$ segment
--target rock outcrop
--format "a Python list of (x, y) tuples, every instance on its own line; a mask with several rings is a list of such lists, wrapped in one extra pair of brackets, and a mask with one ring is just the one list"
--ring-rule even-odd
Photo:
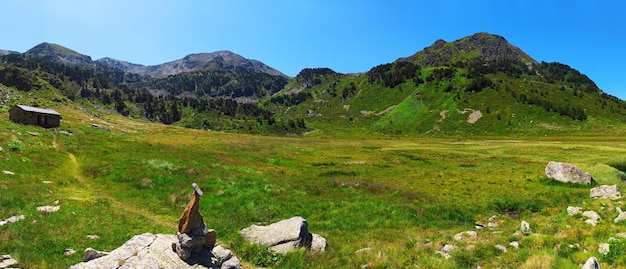
[(601, 185), (590, 190), (590, 197), (593, 198), (601, 198), (618, 199), (622, 197), (621, 191), (617, 185)]
[(574, 166), (566, 163), (556, 162), (549, 162), (545, 169), (545, 173), (547, 177), (561, 182), (568, 183), (573, 183), (580, 184), (591, 185), (594, 181), (593, 177), (588, 173), (586, 173)]
[(131, 268), (194, 268), (199, 269), (203, 268), (238, 269), (242, 268), (241, 264), (237, 257), (232, 255), (231, 251), (221, 246), (214, 247), (216, 242), (216, 231), (207, 229), (199, 210), (199, 196), (203, 195), (199, 187), (193, 183), (194, 191), (190, 201), (179, 220), (178, 233), (175, 235), (146, 233), (134, 236), (120, 247), (108, 253), (89, 248), (85, 250), (84, 261), (71, 267), (71, 269), (96, 268), (114, 268), (118, 269)]
[(254, 244), (259, 244), (264, 246), (275, 252), (283, 254), (287, 253), (301, 247), (304, 247), (313, 251), (324, 252), (326, 245), (326, 240), (321, 236), (312, 234), (308, 232), (308, 224), (304, 218), (298, 216), (284, 220), (265, 226), (261, 226), (253, 225), (247, 228), (242, 229), (240, 233), (245, 239)]
[(18, 261), (14, 259), (9, 255), (0, 255), (0, 268), (10, 268), (18, 265), (19, 263)]

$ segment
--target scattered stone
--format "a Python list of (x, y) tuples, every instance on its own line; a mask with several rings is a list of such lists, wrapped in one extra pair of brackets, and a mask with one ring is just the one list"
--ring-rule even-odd
[(596, 221), (602, 218), (600, 216), (597, 212), (593, 211), (586, 211), (582, 213), (582, 215), (584, 218), (591, 219)]
[(454, 236), (454, 240), (459, 242), (463, 241), (476, 239), (477, 235), (478, 234), (474, 231), (466, 231), (464, 232), (459, 233), (455, 235)]
[(90, 248), (85, 249), (84, 255), (83, 258), (83, 262), (86, 262), (105, 256), (110, 254), (108, 252), (100, 251), (94, 249), (89, 247)]
[(455, 250), (456, 248), (456, 246), (448, 244), (447, 244), (442, 247), (441, 251), (448, 253), (449, 253)]
[(32, 136), (38, 136), (39, 134), (35, 132), (33, 132), (27, 131), (26, 133)]
[(497, 217), (496, 215), (492, 215), (488, 220), (489, 221), (494, 221), (498, 218)]
[(220, 269), (241, 269), (243, 268), (240, 261), (239, 260), (236, 256), (233, 256), (233, 257), (229, 259), (221, 264)]
[(525, 221), (522, 221), (520, 226), (520, 230), (519, 231), (523, 234), (527, 235), (533, 233), (532, 229), (531, 228), (529, 223)]
[(589, 219), (585, 220), (585, 222), (586, 223), (594, 227), (597, 226), (597, 222), (598, 224), (597, 220), (592, 219)]
[(372, 251), (372, 248), (371, 247), (367, 247), (365, 248), (360, 249), (356, 251), (355, 250), (355, 254), (363, 253), (364, 252), (368, 252)]
[(14, 223), (20, 220), (22, 220), (26, 217), (23, 215), (18, 215), (16, 216), (12, 216), (4, 220), (0, 220), (0, 226), (2, 226), (6, 224), (13, 223)]
[(506, 247), (502, 245), (498, 244), (494, 246), (496, 247), (495, 248), (501, 251), (506, 253), (507, 251)]
[(603, 255), (606, 256), (610, 251), (610, 245), (607, 243), (603, 243), (598, 246), (598, 252)]
[(92, 234), (85, 236), (89, 239), (94, 240), (101, 238), (97, 235), (93, 235)]
[(73, 133), (66, 131), (63, 130), (59, 131), (59, 133), (64, 134), (68, 136), (73, 136)]
[(321, 253), (325, 252), (326, 244), (326, 239), (318, 234), (312, 233), (312, 241), (310, 249), (311, 252), (317, 253)]
[[(300, 247), (304, 247), (310, 250), (312, 249), (313, 241), (313, 235), (308, 230), (308, 225), (305, 219), (299, 216), (297, 216), (292, 218), (284, 220), (265, 226), (261, 226), (253, 225), (247, 228), (242, 229), (240, 233), (245, 239), (254, 244), (259, 244), (264, 246), (275, 252), (282, 254), (293, 251)], [(316, 247), (326, 244), (324, 238), (320, 236), (315, 238), (317, 239)]]
[(232, 251), (225, 248), (221, 245), (217, 245), (219, 246), (214, 247), (212, 251), (212, 253), (214, 257), (214, 262), (217, 267), (221, 266), (223, 262), (224, 262), (232, 258)]
[(581, 268), (582, 269), (599, 269), (601, 268), (596, 258), (594, 257), (590, 257), (586, 262)]
[(60, 208), (60, 206), (56, 205), (58, 206), (41, 206), (37, 207), (37, 211), (42, 212), (55, 212), (59, 210)]
[(626, 212), (623, 212), (621, 208), (619, 207), (617, 207), (616, 210), (619, 214), (618, 215), (614, 220), (614, 223), (618, 223), (618, 222), (623, 220), (626, 219)]
[(19, 263), (18, 261), (14, 259), (9, 255), (0, 255), (0, 268), (10, 268), (18, 265)]
[(509, 243), (510, 246), (516, 249), (519, 249), (519, 242), (517, 241), (513, 241)]
[(626, 238), (626, 232), (621, 232), (623, 233), (617, 233), (616, 235), (617, 237)]
[(6, 175), (15, 175), (15, 173), (10, 171), (4, 170), (1, 172)]
[(580, 214), (582, 209), (582, 207), (567, 206), (569, 207), (567, 209), (568, 215), (572, 216), (578, 214)]
[(63, 255), (70, 256), (76, 253), (76, 250), (72, 249), (65, 249), (63, 253), (65, 254)]
[(545, 169), (545, 173), (547, 177), (561, 182), (568, 183), (572, 183), (589, 185), (593, 183), (594, 181), (593, 177), (588, 173), (586, 173), (574, 166), (566, 163), (556, 162), (549, 162)]
[(617, 185), (601, 185), (590, 190), (590, 197), (593, 198), (601, 198), (618, 199), (622, 197), (622, 195)]
[(495, 228), (499, 226), (498, 223), (494, 222), (489, 222), (487, 225), (487, 227), (491, 228)]
[(43, 184), (50, 184), (53, 182), (49, 181), (42, 181)]

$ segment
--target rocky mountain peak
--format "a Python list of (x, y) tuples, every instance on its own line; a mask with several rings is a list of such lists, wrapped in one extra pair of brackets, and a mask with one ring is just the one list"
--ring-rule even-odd
[(440, 39), (428, 47), (409, 57), (398, 59), (401, 61), (407, 61), (416, 62), (423, 66), (440, 66), (451, 65), (459, 61), (463, 62), (477, 58), (487, 62), (507, 60), (521, 61), (525, 63), (535, 63), (537, 62), (520, 49), (509, 43), (503, 36), (482, 32), (451, 42), (447, 42)]
[(44, 42), (32, 48), (24, 53), (25, 55), (30, 56), (37, 57), (41, 57), (48, 60), (60, 62), (64, 64), (77, 65), (92, 65), (92, 60), (90, 56), (84, 55), (77, 52), (68, 48), (56, 44)]

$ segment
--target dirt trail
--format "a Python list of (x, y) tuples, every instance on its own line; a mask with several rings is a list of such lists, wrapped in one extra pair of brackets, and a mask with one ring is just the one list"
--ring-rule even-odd
[(99, 194), (95, 194), (94, 191), (97, 187), (94, 188), (89, 179), (84, 176), (81, 172), (80, 164), (78, 162), (74, 154), (68, 153), (71, 163), (72, 175), (80, 184), (77, 186), (70, 187), (68, 198), (74, 200), (78, 200), (83, 201), (97, 199), (95, 198), (105, 199), (111, 203), (112, 207), (118, 210), (121, 209), (136, 215), (140, 215), (150, 219), (153, 221), (176, 230), (176, 224), (172, 218), (154, 214), (149, 211), (126, 203), (122, 203), (106, 193)]

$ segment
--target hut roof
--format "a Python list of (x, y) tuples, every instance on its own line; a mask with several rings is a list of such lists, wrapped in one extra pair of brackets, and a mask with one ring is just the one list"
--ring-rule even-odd
[(60, 115), (59, 113), (53, 110), (37, 108), (28, 106), (20, 105), (16, 105), (20, 108), (25, 111), (40, 113), (46, 114), (57, 115), (61, 116)]

